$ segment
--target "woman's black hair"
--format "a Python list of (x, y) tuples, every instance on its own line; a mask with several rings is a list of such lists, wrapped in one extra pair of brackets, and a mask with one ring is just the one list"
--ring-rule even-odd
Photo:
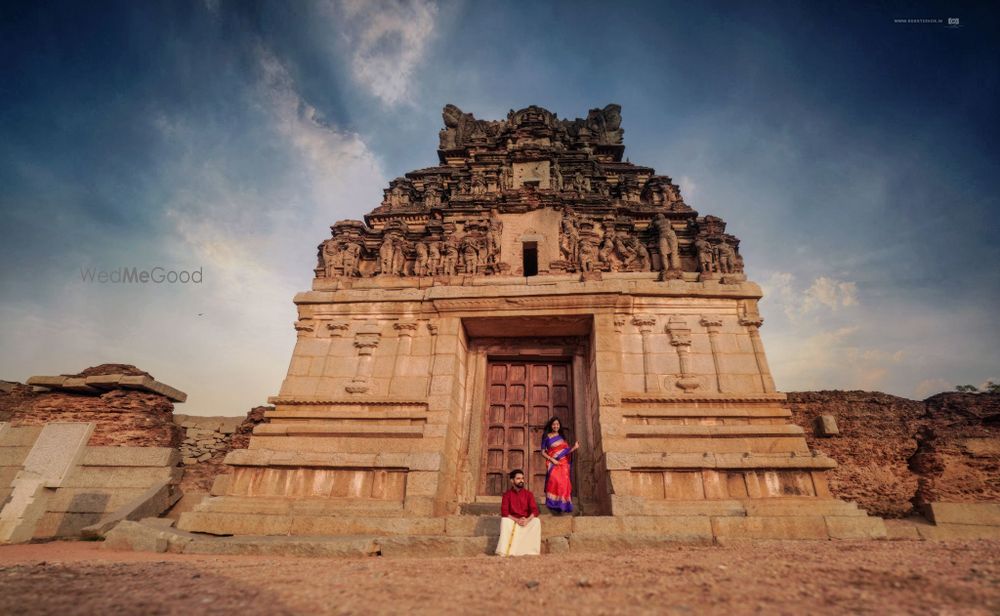
[(554, 416), (549, 419), (545, 425), (543, 432), (543, 438), (545, 438), (548, 434), (552, 432), (552, 426), (555, 421), (559, 421), (560, 425), (560, 429), (558, 430), (558, 434), (565, 439), (566, 437), (565, 432), (566, 428), (563, 424), (565, 423), (559, 418)]

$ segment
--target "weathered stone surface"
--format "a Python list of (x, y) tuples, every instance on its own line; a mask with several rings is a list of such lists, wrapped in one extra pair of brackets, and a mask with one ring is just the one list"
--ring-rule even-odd
[(805, 539), (829, 539), (829, 534), (825, 520), (822, 516), (785, 516), (783, 517), (716, 517), (711, 519), (713, 531), (715, 537), (742, 540)]
[(293, 519), (289, 516), (220, 513), (200, 511), (196, 510), (182, 513), (176, 525), (178, 529), (188, 531), (220, 535), (289, 535)]
[[(91, 422), (97, 424), (89, 444), (97, 446), (139, 446), (174, 447), (180, 444), (180, 429), (171, 420), (173, 405), (170, 400), (158, 394), (127, 390), (111, 390), (95, 396), (58, 392), (51, 392), (24, 394), (9, 404), (9, 420), (14, 427), (37, 427), (54, 422)], [(0, 395), (0, 401), (6, 396)]]
[[(925, 401), (927, 411), (918, 436), (919, 445), (910, 465), (920, 477), (916, 501), (921, 503), (944, 502), (1000, 502), (1000, 394), (945, 393), (933, 396)], [(971, 439), (975, 444), (971, 447), (967, 446)]]
[(0, 447), (24, 447), (29, 449), (34, 443), (41, 431), (42, 426), (13, 426), (8, 423), (8, 427), (0, 436)]
[(145, 488), (125, 488), (101, 487), (99, 488), (63, 488), (58, 490), (48, 499), (47, 510), (51, 512), (99, 513), (104, 513), (115, 509), (130, 502), (145, 492)]
[(47, 487), (57, 487), (63, 484), (67, 476), (73, 468), (82, 458), (85, 446), (95, 427), (93, 423), (69, 423), (59, 422), (45, 425), (22, 464), (24, 473), (42, 480)]
[(61, 537), (79, 537), (82, 533), (83, 529), (98, 522), (102, 518), (102, 513), (47, 512), (42, 515), (34, 526), (32, 538), (37, 539), (47, 539)]
[(0, 466), (21, 466), (30, 450), (30, 447), (6, 447), (0, 446)]
[(78, 467), (69, 474), (62, 485), (68, 488), (99, 488), (112, 486), (122, 488), (146, 488), (162, 480), (168, 480), (177, 484), (184, 470), (176, 467), (88, 467)]
[(836, 422), (836, 418), (832, 415), (820, 415), (816, 420), (816, 432), (817, 436), (826, 437), (838, 435), (840, 432)]
[(168, 510), (181, 496), (180, 490), (168, 479), (153, 485), (136, 497), (116, 508), (109, 513), (80, 531), (86, 537), (95, 537), (104, 535), (110, 529), (123, 520), (137, 521), (143, 518), (156, 517)]
[(916, 526), (922, 539), (938, 541), (982, 539), (1000, 539), (1000, 526), (990, 525), (948, 524)]
[(926, 504), (925, 509), (928, 519), (938, 525), (945, 524), (962, 524), (992, 526), (1000, 526), (1000, 503), (948, 503), (939, 502)]
[(849, 539), (853, 540), (870, 539), (887, 539), (887, 531), (884, 521), (879, 518), (855, 516), (828, 516), (824, 517), (830, 539)]
[(139, 467), (146, 466), (154, 467), (159, 466), (176, 466), (180, 461), (180, 456), (176, 449), (167, 447), (125, 447), (91, 446), (86, 448), (82, 459), (80, 463), (85, 466)]
[(826, 454), (840, 462), (838, 468), (830, 473), (829, 485), (834, 496), (856, 502), (869, 513), (891, 517), (901, 517), (918, 513), (913, 504), (939, 501), (956, 502), (1000, 502), (1000, 409), (1000, 394), (943, 393), (920, 402), (873, 392), (795, 392), (788, 394), (794, 421), (806, 428), (824, 414), (836, 417), (840, 434), (829, 438), (806, 435), (810, 448)]
[(196, 539), (194, 535), (173, 529), (160, 528), (139, 522), (125, 520), (119, 523), (107, 533), (102, 544), (102, 549), (127, 551), (168, 552), (180, 553), (185, 551), (186, 546)]

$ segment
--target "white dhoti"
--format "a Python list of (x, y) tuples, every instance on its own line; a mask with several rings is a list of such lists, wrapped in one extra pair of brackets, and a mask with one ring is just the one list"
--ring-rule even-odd
[(541, 533), (541, 523), (538, 517), (531, 518), (526, 525), (520, 526), (511, 518), (503, 517), (501, 520), (499, 541), (496, 550), (496, 555), (505, 556), (540, 555)]

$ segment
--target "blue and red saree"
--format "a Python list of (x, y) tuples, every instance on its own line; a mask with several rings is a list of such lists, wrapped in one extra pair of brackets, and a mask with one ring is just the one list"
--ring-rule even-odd
[(570, 447), (559, 434), (551, 437), (543, 436), (541, 449), (548, 457), (557, 460), (555, 464), (547, 460), (547, 469), (545, 485), (545, 501), (548, 508), (555, 511), (566, 512), (572, 512), (571, 481), (571, 466)]

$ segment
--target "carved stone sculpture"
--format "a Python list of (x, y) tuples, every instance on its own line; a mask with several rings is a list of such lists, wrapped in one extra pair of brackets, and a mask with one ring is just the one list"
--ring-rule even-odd
[(648, 250), (642, 241), (635, 237), (631, 237), (630, 240), (632, 247), (636, 255), (633, 263), (636, 271), (650, 271), (651, 267), (651, 259)]
[(662, 214), (658, 214), (655, 219), (654, 223), (658, 237), (658, 248), (661, 256), (662, 268), (664, 272), (680, 272), (680, 262), (678, 246), (678, 238), (669, 220)]
[(429, 208), (440, 207), (442, 203), (441, 194), (441, 190), (439, 187), (433, 186), (426, 190), (424, 197), (424, 205)]
[(697, 252), (699, 265), (699, 271), (705, 274), (709, 274), (713, 272), (714, 268), (714, 254), (712, 244), (702, 237), (695, 239), (695, 248)]
[(342, 268), (344, 276), (353, 277), (360, 276), (359, 266), (361, 261), (362, 248), (360, 244), (354, 241), (349, 241), (344, 244), (340, 253)]
[(443, 259), (442, 274), (448, 276), (452, 276), (456, 275), (459, 258), (459, 252), (458, 241), (455, 236), (450, 236), (444, 243), (444, 252)]
[(473, 177), (471, 194), (479, 196), (486, 194), (487, 190), (487, 185), (485, 180), (482, 175), (477, 174)]
[(385, 275), (391, 275), (393, 272), (393, 260), (395, 251), (393, 239), (392, 237), (388, 235), (384, 237), (379, 249), (380, 272)]
[(734, 249), (723, 238), (716, 248), (719, 271), (724, 274), (730, 274), (734, 273), (735, 259), (736, 255)]
[(513, 182), (512, 173), (510, 167), (505, 165), (501, 168), (500, 175), (500, 187), (502, 191), (511, 190), (513, 186)]
[(468, 236), (462, 238), (461, 247), (461, 255), (464, 272), (467, 274), (475, 275), (479, 273), (480, 256), (474, 239)]
[(561, 221), (560, 248), (563, 260), (573, 263), (577, 263), (577, 252), (579, 244), (579, 232), (576, 221), (571, 212), (566, 216)]
[(598, 255), (598, 246), (592, 238), (588, 237), (580, 241), (579, 246), (579, 261), (580, 271), (587, 272), (598, 271), (600, 268), (600, 263)]
[(610, 271), (617, 271), (619, 267), (619, 261), (616, 256), (615, 251), (615, 233), (613, 228), (605, 231), (603, 239), (599, 249), (599, 260), (603, 265), (605, 270)]
[(396, 236), (395, 240), (393, 243), (393, 250), (392, 271), (394, 275), (401, 276), (406, 276), (406, 255), (407, 243), (401, 236)]
[(442, 260), (441, 248), (442, 244), (440, 241), (434, 241), (429, 243), (428, 252), (428, 275), (437, 275), (441, 274)]
[(502, 229), (502, 223), (499, 219), (491, 217), (488, 222), (486, 241), (486, 263), (494, 267), (500, 261), (500, 244)]
[(415, 254), (414, 271), (414, 275), (419, 276), (427, 276), (429, 273), (429, 250), (428, 246), (425, 242), (419, 241), (414, 246)]

